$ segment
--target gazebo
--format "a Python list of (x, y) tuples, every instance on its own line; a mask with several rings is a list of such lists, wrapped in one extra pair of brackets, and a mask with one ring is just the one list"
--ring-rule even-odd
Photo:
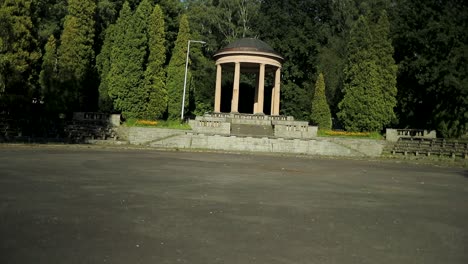
[(242, 38), (231, 43), (217, 52), (214, 56), (216, 61), (217, 71), (215, 97), (215, 102), (214, 113), (221, 113), (222, 75), (223, 69), (227, 70), (234, 71), (234, 75), (231, 105), (231, 113), (238, 113), (239, 101), (239, 95), (240, 77), (242, 73), (252, 73), (256, 74), (256, 82), (254, 103), (252, 107), (254, 114), (264, 114), (265, 84), (265, 75), (269, 72), (275, 72), (274, 79), (274, 84), (271, 94), (271, 106), (270, 115), (279, 115), (280, 105), (280, 93), (281, 71), (281, 66), (284, 59), (280, 54), (276, 52), (267, 44), (259, 39), (251, 38)]

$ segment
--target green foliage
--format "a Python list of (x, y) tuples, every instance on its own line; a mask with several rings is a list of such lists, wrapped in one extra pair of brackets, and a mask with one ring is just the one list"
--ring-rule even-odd
[(38, 39), (41, 44), (41, 46), (47, 42), (50, 35), (59, 36), (63, 28), (63, 23), (64, 19), (67, 14), (67, 1), (61, 0), (34, 0), (31, 4), (31, 8), (33, 12), (33, 22), (35, 25), (38, 37)]
[(1, 27), (0, 34), (0, 100), (6, 96), (27, 96), (32, 92), (33, 84), (32, 78), (36, 77), (35, 67), (40, 57), (40, 53), (37, 47), (37, 41), (34, 36), (33, 27), (30, 9), (31, 1), (23, 0), (5, 0), (0, 2), (0, 23)]
[(113, 109), (113, 102), (109, 94), (109, 79), (108, 77), (111, 66), (111, 54), (114, 43), (114, 36), (116, 27), (114, 23), (107, 28), (103, 45), (100, 53), (96, 58), (96, 67), (101, 81), (98, 88), (99, 94), (99, 98), (98, 103), (100, 111), (107, 112), (111, 112)]
[(92, 69), (95, 54), (93, 49), (94, 41), (94, 27), (95, 23), (94, 18), (96, 6), (93, 0), (68, 0), (68, 14), (65, 18), (64, 27), (60, 40), (61, 43), (58, 49), (58, 54), (59, 78), (62, 84), (63, 93), (65, 98), (66, 106), (71, 110), (75, 110), (79, 109), (85, 104), (89, 104), (89, 102), (84, 102), (86, 90), (86, 81), (89, 77)]
[[(206, 41), (207, 45), (191, 45), (189, 75), (187, 81), (186, 116), (212, 111), (216, 68), (212, 59), (215, 52), (238, 37), (258, 37), (269, 44), (286, 59), (282, 66), (281, 113), (305, 120), (311, 117), (310, 100), (319, 71), (325, 75), (326, 96), (333, 116), (337, 115), (353, 130), (379, 129), (385, 125), (415, 128), (436, 129), (443, 137), (457, 137), (468, 132), (468, 71), (467, 32), (468, 2), (457, 0), (438, 1), (384, 0), (297, 1), (293, 0), (157, 0), (106, 0), (0, 0), (0, 108), (30, 117), (31, 99), (43, 95), (46, 109), (51, 112), (82, 110), (93, 111), (98, 102), (100, 111), (120, 111), (127, 116), (136, 116), (148, 119), (166, 117), (166, 100), (170, 100), (171, 118), (178, 118), (180, 113), (185, 59), (189, 28), (191, 38)], [(151, 22), (151, 29), (147, 25), (156, 2), (162, 8), (164, 24)], [(360, 28), (354, 27), (360, 14), (368, 20), (368, 25)], [(223, 71), (223, 84), (232, 80), (232, 73)], [(267, 78), (265, 85), (268, 89), (274, 85), (272, 78)], [(163, 32), (163, 42), (156, 41), (157, 32)], [(397, 101), (396, 116), (391, 112)], [(367, 31), (367, 39), (359, 31)], [(396, 73), (395, 60), (398, 65), (398, 79)], [(185, 15), (189, 21), (184, 28)], [(252, 82), (243, 75), (243, 81)], [(43, 58), (38, 47), (42, 48)]]
[[(167, 70), (167, 78), (166, 85), (169, 97), (168, 104), (168, 114), (170, 119), (175, 119), (179, 118), (182, 105), (182, 97), (184, 80), (186, 55), (187, 53), (187, 44), (190, 37), (190, 32), (187, 16), (182, 14), (180, 21), (179, 31), (172, 56)], [(190, 79), (190, 75), (188, 75), (188, 80)], [(189, 100), (186, 100), (187, 105)]]
[(121, 111), (125, 118), (143, 116), (146, 108), (146, 96), (144, 88), (144, 67), (147, 54), (147, 38), (148, 22), (152, 9), (151, 5), (148, 0), (143, 0), (133, 15), (127, 2), (124, 5), (117, 21), (113, 44), (110, 57), (110, 68), (108, 76), (108, 93), (113, 100), (115, 109)]
[(398, 114), (401, 126), (431, 129), (437, 129), (440, 135), (444, 137), (460, 137), (468, 132), (468, 34), (468, 27), (468, 2), (455, 0), (443, 1), (428, 0), (423, 2), (403, 0), (397, 1), (398, 12), (394, 21), (394, 41), (396, 53), (395, 57), (399, 65), (398, 88), (399, 92), (398, 96), (399, 108)]
[(125, 121), (124, 126), (131, 127), (156, 127), (161, 128), (176, 129), (191, 130), (191, 128), (189, 124), (185, 122), (181, 122), (181, 120), (159, 120), (148, 122), (146, 121), (148, 120), (141, 120), (134, 118), (130, 118)]
[(325, 90), (325, 83), (324, 78), (322, 73), (320, 73), (315, 86), (315, 91), (314, 96), (312, 102), (312, 108), (310, 118), (311, 122), (318, 125), (319, 129), (331, 129), (332, 126), (330, 109), (327, 100)]
[(397, 70), (397, 66), (393, 57), (394, 51), (389, 34), (390, 34), (390, 25), (386, 11), (383, 11), (374, 27), (372, 29), (372, 38), (373, 42), (372, 46), (374, 54), (374, 59), (376, 63), (380, 83), (379, 85), (383, 93), (384, 101), (384, 105), (388, 112), (388, 122), (383, 123), (384, 126), (395, 120), (396, 116), (393, 109), (395, 108), (396, 104), (397, 89), (396, 84)]
[(385, 138), (378, 132), (349, 132), (343, 131), (327, 130), (319, 129), (317, 135), (320, 137), (337, 137), (350, 138), (371, 139), (378, 140), (382, 140)]
[(318, 61), (318, 70), (324, 73), (327, 77), (325, 80), (327, 98), (333, 114), (338, 112), (338, 104), (342, 98), (342, 93), (344, 77), (344, 71), (346, 63), (347, 53), (347, 45), (351, 28), (358, 15), (358, 9), (354, 0), (342, 0), (340, 1), (329, 1), (328, 5), (330, 13), (323, 17), (323, 23), (320, 29), (320, 37), (319, 41), (322, 43), (319, 48)]
[(160, 6), (156, 5), (150, 17), (149, 40), (148, 46), (149, 48), (149, 55), (148, 62), (145, 74), (144, 84), (144, 88), (147, 94), (147, 104), (143, 117), (147, 119), (161, 119), (164, 115), (167, 109), (168, 97), (165, 85), (166, 72), (164, 66), (166, 58), (165, 39), (165, 28), (163, 12)]
[[(109, 96), (113, 101), (114, 108), (123, 112), (131, 110), (126, 104), (125, 99), (129, 91), (129, 87), (136, 85), (130, 78), (127, 78), (127, 64), (129, 59), (130, 52), (127, 45), (127, 37), (126, 35), (130, 28), (130, 22), (132, 14), (129, 4), (125, 2), (121, 10), (115, 26), (115, 30), (113, 40), (110, 40), (111, 44), (109, 59), (110, 68), (107, 76), (102, 76), (102, 80), (106, 83), (107, 89)], [(103, 60), (105, 60), (105, 54), (103, 54)], [(104, 92), (104, 87), (102, 89)]]
[[(344, 92), (344, 97), (339, 106), (340, 111), (337, 116), (348, 131), (378, 131), (391, 122), (394, 117), (393, 107), (395, 106), (394, 89), (388, 81), (390, 81), (393, 68), (389, 69), (385, 66), (391, 67), (393, 65), (382, 65), (379, 61), (380, 59), (387, 60), (383, 56), (390, 51), (377, 49), (370, 29), (367, 20), (364, 16), (360, 16), (353, 28), (351, 32), (350, 42), (348, 48), (348, 59), (345, 71)], [(379, 36), (384, 41), (385, 37)]]
[(41, 92), (46, 108), (50, 112), (61, 112), (65, 109), (60, 109), (65, 104), (60, 100), (62, 100), (59, 83), (58, 76), (58, 67), (57, 63), (58, 59), (57, 50), (57, 45), (55, 37), (51, 35), (48, 40), (45, 46), (45, 52), (43, 58), (42, 66), (39, 78), (39, 82), (41, 87)]
[(261, 1), (258, 29), (260, 38), (272, 46), (273, 49), (281, 54), (285, 57), (285, 61), (282, 66), (282, 82), (281, 91), (280, 114), (291, 115), (300, 120), (308, 120), (310, 116), (310, 99), (312, 96), (313, 78), (316, 74), (317, 57), (318, 49), (318, 39), (317, 32), (320, 32), (319, 25), (314, 20), (319, 20), (323, 16), (322, 12), (326, 9), (320, 6), (324, 3), (317, 1), (271, 0), (271, 1)]

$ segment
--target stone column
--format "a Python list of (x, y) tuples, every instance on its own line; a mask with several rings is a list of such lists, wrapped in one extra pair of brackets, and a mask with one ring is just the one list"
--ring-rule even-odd
[(281, 68), (277, 68), (275, 75), (275, 82), (274, 95), (275, 99), (274, 106), (274, 115), (279, 115), (280, 103), (280, 88), (281, 72)]
[(258, 95), (257, 108), (255, 114), (263, 114), (264, 102), (264, 92), (265, 72), (265, 64), (260, 64), (259, 74), (258, 91)]
[(216, 86), (215, 95), (215, 103), (214, 112), (220, 113), (221, 96), (221, 92), (222, 68), (221, 64), (217, 64)]
[(255, 94), (254, 98), (253, 113), (256, 113), (257, 112), (258, 104), (258, 92), (259, 84), (258, 86), (259, 82), (259, 74), (256, 74)]
[(233, 91), (231, 105), (231, 113), (238, 113), (239, 94), (240, 74), (240, 62), (235, 62), (235, 66), (234, 79)]
[(274, 115), (274, 111), (275, 99), (275, 86), (273, 86), (271, 94), (271, 100), (270, 115)]

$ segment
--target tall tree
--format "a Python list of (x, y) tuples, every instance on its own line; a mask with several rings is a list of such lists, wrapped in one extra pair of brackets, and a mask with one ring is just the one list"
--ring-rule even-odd
[(33, 22), (38, 35), (38, 40), (43, 47), (49, 39), (50, 35), (59, 36), (63, 28), (63, 21), (67, 13), (67, 1), (59, 0), (36, 0), (31, 2), (31, 7), (33, 11)]
[(326, 77), (325, 81), (327, 97), (333, 114), (338, 113), (338, 104), (342, 98), (342, 92), (344, 75), (344, 71), (347, 55), (347, 45), (351, 28), (353, 24), (357, 19), (358, 15), (358, 9), (354, 0), (343, 0), (339, 1), (328, 1), (326, 10), (328, 10), (321, 18), (319, 35), (318, 39), (320, 43), (319, 47), (318, 62), (318, 70), (323, 72)]
[(7, 100), (14, 98), (27, 98), (33, 91), (33, 79), (36, 74), (35, 69), (35, 65), (40, 57), (40, 53), (37, 46), (37, 42), (33, 34), (33, 25), (31, 20), (30, 11), (31, 1), (25, 0), (5, 0), (0, 2), (0, 23), (1, 27), (0, 34), (0, 101)]
[(147, 39), (148, 19), (152, 10), (151, 3), (147, 0), (143, 0), (133, 15), (127, 1), (121, 10), (120, 15), (117, 21), (113, 44), (110, 57), (110, 70), (108, 76), (108, 91), (110, 96), (113, 100), (115, 109), (121, 111), (125, 118), (137, 118), (142, 116), (145, 110), (145, 103), (146, 98), (144, 90), (144, 66), (147, 55)]
[(396, 59), (399, 65), (398, 82), (398, 115), (401, 126), (431, 129), (437, 129), (442, 137), (457, 137), (468, 133), (468, 34), (468, 2), (456, 0), (442, 1), (430, 0), (422, 2), (418, 1), (398, 0), (396, 4), (394, 27), (393, 31)]
[[(128, 92), (127, 88), (133, 85), (127, 77), (126, 79), (126, 68), (129, 52), (126, 39), (126, 35), (129, 30), (132, 13), (129, 3), (125, 2), (119, 14), (115, 27), (115, 31), (113, 34), (108, 36), (113, 38), (107, 40), (106, 38), (105, 42), (109, 42), (110, 47), (109, 60), (109, 71), (107, 75), (102, 75), (101, 84), (106, 86), (101, 87), (101, 92), (105, 94), (105, 88), (107, 85), (107, 91), (113, 102), (113, 105), (116, 110), (123, 111), (127, 110), (125, 99)], [(103, 54), (103, 66), (105, 59), (105, 54)], [(102, 61), (100, 57), (98, 61)], [(104, 67), (102, 68), (104, 73)], [(100, 96), (104, 97), (105, 95)]]
[[(68, 0), (68, 15), (65, 17), (64, 28), (60, 39), (61, 43), (58, 49), (59, 59), (59, 78), (63, 85), (63, 91), (66, 103), (70, 110), (74, 110), (79, 109), (85, 106), (85, 102), (90, 84), (86, 82), (89, 78), (92, 70), (92, 64), (94, 61), (94, 52), (93, 48), (94, 42), (94, 27), (95, 23), (94, 18), (96, 6), (94, 0)], [(90, 104), (89, 100), (86, 105)]]
[(318, 125), (319, 129), (329, 130), (332, 126), (331, 119), (331, 114), (329, 106), (327, 100), (325, 90), (325, 84), (324, 77), (322, 73), (320, 73), (318, 78), (316, 82), (314, 96), (312, 102), (311, 116), (310, 117), (311, 122)]
[(51, 35), (48, 40), (45, 46), (45, 52), (42, 58), (42, 64), (41, 71), (39, 77), (39, 81), (41, 88), (41, 93), (44, 98), (45, 106), (48, 112), (55, 112), (55, 113), (63, 111), (65, 109), (59, 109), (65, 104), (61, 100), (60, 88), (59, 84), (58, 75), (58, 66), (57, 45), (55, 37)]
[(388, 115), (388, 122), (383, 123), (383, 125), (387, 125), (391, 122), (396, 120), (396, 116), (394, 112), (396, 106), (397, 86), (396, 88), (397, 66), (393, 57), (394, 55), (394, 48), (393, 48), (390, 36), (390, 24), (388, 20), (387, 12), (384, 9), (379, 16), (376, 24), (372, 28), (372, 34), (374, 58), (377, 66), (377, 71), (380, 83), (379, 85), (384, 97), (384, 106)]
[(384, 125), (388, 124), (391, 120), (393, 116), (393, 109), (388, 107), (382, 85), (382, 79), (379, 73), (379, 67), (376, 61), (376, 53), (373, 44), (372, 34), (368, 24), (367, 19), (361, 15), (352, 28), (350, 42), (348, 48), (348, 60), (345, 70), (344, 93), (344, 97), (339, 106), (340, 111), (338, 117), (348, 131), (378, 131), (382, 129)]
[(100, 53), (96, 57), (96, 66), (98, 73), (100, 77), (99, 92), (99, 96), (98, 103), (100, 111), (109, 112), (113, 110), (113, 103), (111, 98), (109, 95), (109, 79), (108, 77), (111, 66), (111, 54), (114, 43), (114, 37), (116, 30), (116, 24), (111, 24), (106, 30), (105, 37)]
[(284, 56), (286, 60), (283, 65), (282, 70), (281, 105), (281, 114), (287, 115), (291, 115), (298, 119), (308, 120), (310, 116), (310, 99), (312, 96), (312, 89), (316, 72), (318, 48), (318, 40), (319, 26), (325, 11), (327, 1), (304, 1), (282, 0), (261, 1), (260, 13), (260, 17), (258, 25), (260, 38), (271, 45), (275, 50)]
[(160, 6), (156, 5), (150, 17), (149, 38), (148, 46), (149, 52), (148, 62), (145, 74), (144, 87), (147, 94), (147, 103), (144, 115), (145, 119), (159, 119), (163, 117), (167, 109), (168, 97), (165, 85), (166, 72), (164, 66), (166, 59), (165, 36), (165, 31), (164, 16)]
[[(169, 97), (168, 106), (168, 113), (170, 119), (176, 119), (179, 117), (182, 105), (182, 98), (184, 78), (185, 68), (184, 68), (186, 59), (187, 51), (187, 44), (190, 37), (190, 32), (188, 20), (186, 15), (182, 15), (180, 21), (179, 30), (177, 38), (167, 71), (167, 78), (166, 85), (168, 92)], [(186, 100), (186, 104), (188, 104), (188, 100)], [(188, 78), (190, 80), (190, 74)]]

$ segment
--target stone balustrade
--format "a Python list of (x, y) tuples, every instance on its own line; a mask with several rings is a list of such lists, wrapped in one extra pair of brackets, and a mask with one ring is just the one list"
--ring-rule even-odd
[(430, 139), (437, 138), (436, 131), (432, 130), (432, 131), (420, 129), (391, 129), (387, 128), (386, 131), (386, 139), (387, 141), (396, 142), (401, 138), (421, 138)]

